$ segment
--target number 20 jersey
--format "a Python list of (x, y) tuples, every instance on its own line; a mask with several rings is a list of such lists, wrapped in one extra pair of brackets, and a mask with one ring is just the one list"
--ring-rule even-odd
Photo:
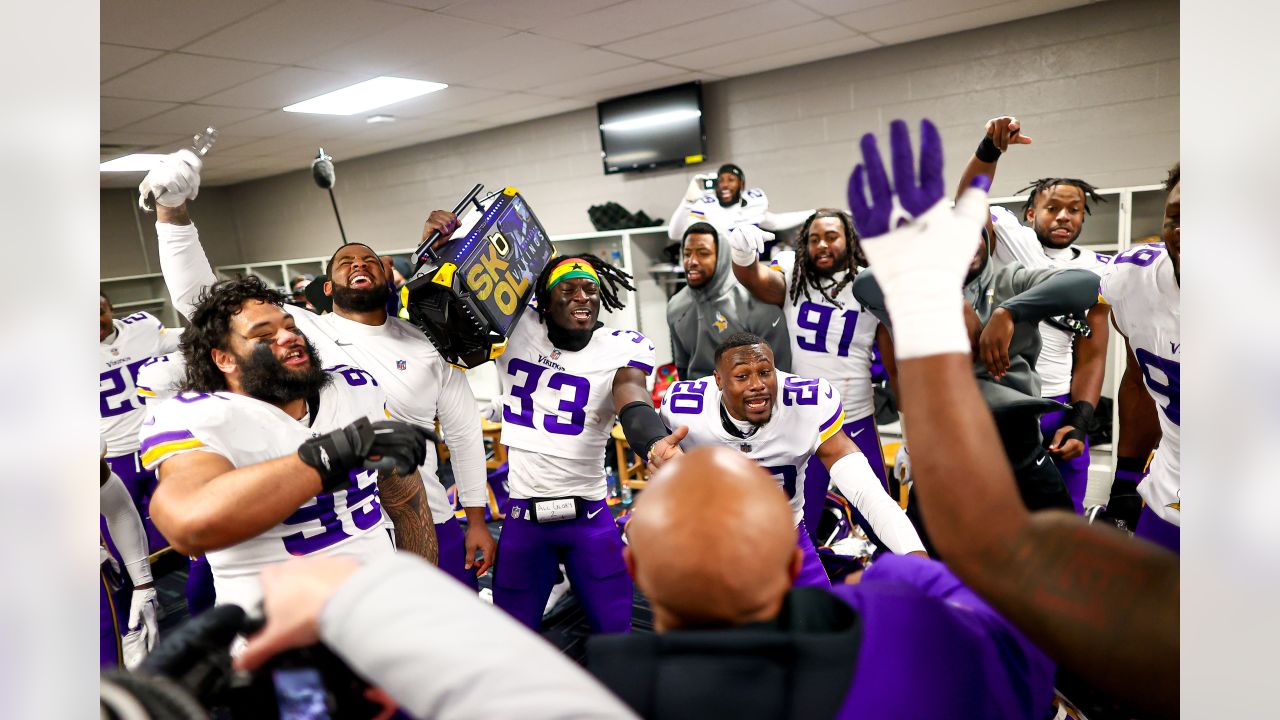
[[(321, 391), (319, 406), (310, 428), (269, 403), (232, 392), (181, 393), (154, 406), (142, 429), (141, 459), (147, 468), (155, 470), (167, 459), (192, 451), (210, 451), (227, 458), (237, 469), (294, 454), (306, 439), (343, 427), (362, 416), (374, 421), (387, 419), (382, 390), (365, 371), (343, 366), (328, 369), (333, 381)], [(262, 567), (300, 555), (337, 554), (366, 558), (394, 551), (387, 533), (381, 529), (383, 513), (377, 497), (376, 473), (368, 470), (352, 471), (352, 487), (318, 495), (276, 526), (251, 539), (208, 554), (219, 602), (251, 607), (262, 597), (257, 577)]]
[(1162, 437), (1146, 478), (1139, 486), (1139, 492), (1148, 506), (1162, 518), (1176, 525), (1180, 524), (1180, 289), (1174, 275), (1172, 260), (1163, 242), (1135, 247), (1117, 255), (1101, 282), (1101, 295), (1111, 307), (1115, 326), (1127, 337), (1140, 367), (1145, 385), (1156, 406)]
[(512, 453), (510, 481), (514, 497), (546, 497), (579, 496), (594, 500), (604, 497), (603, 458), (617, 412), (613, 399), (613, 384), (618, 368), (635, 367), (650, 376), (656, 363), (654, 343), (637, 331), (598, 327), (586, 347), (578, 351), (565, 351), (553, 347), (545, 327), (532, 311), (513, 330), (505, 353), (496, 360), (503, 390), (502, 443), (515, 450), (542, 456), (542, 461)]
[(845, 286), (836, 298), (843, 307), (835, 307), (813, 288), (809, 290), (811, 298), (806, 298), (802, 290), (798, 301), (793, 301), (790, 292), (794, 272), (795, 252), (789, 251), (779, 254), (771, 263), (772, 269), (782, 272), (786, 285), (783, 308), (791, 340), (792, 368), (798, 375), (828, 380), (842, 397), (845, 416), (851, 422), (871, 415), (874, 411), (870, 368), (878, 321), (871, 313), (862, 311), (852, 292), (852, 282)]
[(713, 377), (673, 384), (663, 399), (660, 412), (666, 427), (673, 429), (685, 424), (690, 430), (680, 446), (686, 450), (705, 445), (723, 445), (738, 449), (773, 474), (788, 497), (797, 525), (803, 518), (805, 472), (810, 458), (821, 444), (841, 430), (845, 418), (840, 394), (826, 379), (809, 379), (777, 371), (777, 392), (770, 419), (749, 438), (740, 438), (729, 433), (724, 427), (720, 416), (721, 393)]

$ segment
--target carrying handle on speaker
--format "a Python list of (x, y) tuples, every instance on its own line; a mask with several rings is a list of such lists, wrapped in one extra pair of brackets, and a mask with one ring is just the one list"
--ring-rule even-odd
[[(440, 231), (436, 230), (422, 242), (415, 251), (416, 261), (414, 273), (428, 260), (436, 261), (437, 255), (432, 246), (440, 237)], [(459, 216), (466, 210), (468, 205), (474, 202), (483, 189), (483, 185), (477, 183), (462, 199), (453, 209), (454, 215)], [(477, 204), (478, 209), (484, 209)]]

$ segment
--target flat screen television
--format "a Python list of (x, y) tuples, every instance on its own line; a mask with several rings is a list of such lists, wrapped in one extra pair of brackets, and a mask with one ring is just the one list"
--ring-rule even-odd
[(608, 100), (598, 104), (598, 121), (601, 139), (604, 172), (608, 174), (672, 166), (683, 166), (703, 162), (706, 149), (706, 143), (700, 82), (689, 83)]

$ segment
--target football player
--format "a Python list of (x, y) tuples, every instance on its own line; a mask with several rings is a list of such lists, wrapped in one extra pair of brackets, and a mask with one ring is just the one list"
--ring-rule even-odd
[[(638, 331), (613, 329), (597, 321), (601, 309), (618, 310), (624, 307), (619, 292), (632, 289), (630, 276), (592, 254), (556, 258), (542, 270), (534, 285), (535, 311), (516, 324), (496, 365), (502, 386), (502, 443), (508, 447), (510, 505), (499, 541), (500, 562), (493, 581), (493, 602), (528, 627), (537, 630), (561, 563), (595, 633), (630, 630), (633, 589), (622, 559), (622, 540), (606, 502), (607, 486), (602, 460), (616, 415), (632, 449), (641, 458), (668, 435), (653, 406), (646, 382), (656, 364), (654, 344)], [(458, 225), (453, 214), (435, 211), (427, 226), (451, 233)], [(669, 440), (653, 451), (664, 459), (679, 449)]]
[(709, 178), (696, 174), (691, 180), (683, 200), (670, 219), (668, 232), (671, 240), (680, 241), (691, 224), (701, 222), (709, 223), (723, 235), (740, 224), (752, 224), (771, 230), (788, 230), (801, 224), (813, 211), (809, 210), (786, 213), (769, 213), (769, 201), (762, 188), (745, 188), (745, 176), (740, 166), (730, 163), (721, 166), (716, 174), (714, 191), (706, 189), (702, 183)]
[(335, 554), (368, 557), (395, 549), (384, 525), (383, 507), (396, 524), (396, 544), (435, 561), (435, 534), (416, 473), (432, 434), (421, 427), (386, 419), (385, 397), (377, 381), (366, 371), (344, 365), (322, 369), (313, 347), (283, 307), (285, 297), (253, 277), (214, 284), (199, 296), (181, 345), (186, 371), (181, 393), (155, 407), (141, 432), (143, 465), (157, 472), (159, 483), (152, 502), (156, 521), (177, 550), (189, 555), (206, 554), (213, 572), (218, 601), (252, 609), (261, 595), (257, 575), (263, 566), (298, 555)]
[[(101, 465), (100, 486), (100, 513), (106, 528), (100, 543), (100, 662), (102, 667), (136, 667), (158, 639), (157, 602), (148, 554), (146, 533), (128, 492), (118, 475), (103, 461)], [(127, 605), (127, 616), (120, 613)]]
[[(769, 234), (752, 225), (740, 225), (729, 234), (735, 276), (756, 298), (782, 307), (790, 333), (792, 370), (799, 376), (826, 379), (843, 400), (844, 423), (841, 429), (863, 453), (883, 487), (888, 487), (875, 418), (871, 371), (872, 349), (880, 331), (876, 317), (863, 311), (853, 296), (852, 281), (859, 271), (853, 246), (858, 241), (848, 215), (836, 209), (821, 209), (812, 214), (801, 227), (796, 250), (780, 253), (769, 266), (757, 261)], [(807, 472), (809, 481), (805, 489), (806, 526), (815, 533), (829, 483), (826, 468), (816, 456), (811, 459)]]
[[(1081, 513), (1088, 480), (1089, 452), (1087, 432), (1100, 397), (1105, 371), (1108, 336), (1108, 305), (1099, 302), (1087, 311), (1084, 327), (1070, 316), (1050, 318), (1039, 323), (1042, 346), (1035, 367), (1042, 380), (1041, 396), (1070, 405), (1072, 410), (1047, 412), (1039, 420), (1048, 452), (1061, 473), (1077, 513)], [(1014, 213), (998, 205), (990, 208), (991, 221), (987, 225), (991, 256), (997, 267), (1014, 263), (1030, 268), (1044, 267), (1081, 268), (1102, 276), (1112, 258), (1076, 245), (1092, 202), (1106, 202), (1089, 182), (1072, 178), (1044, 178), (1031, 183), (1022, 216), (1031, 226), (1025, 226)], [(1015, 117), (1005, 116), (988, 121), (984, 137), (962, 176), (960, 189), (967, 188), (978, 174), (994, 179), (998, 158), (1010, 148), (1031, 143)]]
[(158, 319), (143, 311), (116, 319), (108, 296), (103, 293), (100, 297), (100, 434), (107, 442), (106, 463), (123, 481), (147, 530), (149, 550), (155, 551), (167, 546), (167, 542), (155, 529), (149, 518), (148, 506), (156, 483), (154, 474), (145, 470), (138, 460), (138, 433), (145, 416), (135, 396), (135, 385), (139, 368), (154, 356), (172, 352), (177, 348), (181, 330), (167, 330)]
[[(290, 304), (283, 307), (317, 348), (324, 367), (346, 364), (370, 372), (387, 395), (392, 418), (431, 428), (438, 418), (451, 455), (451, 466), (468, 523), (465, 534), (454, 515), (453, 506), (438, 478), (435, 446), (427, 447), (427, 458), (420, 470), (440, 545), (440, 567), (473, 589), (478, 589), (476, 578), (489, 570), (497, 547), (483, 517), (487, 500), (484, 450), (480, 419), (470, 385), (462, 372), (446, 363), (423, 333), (406, 321), (388, 314), (390, 291), (381, 258), (367, 245), (352, 243), (338, 248), (326, 266), (325, 294), (332, 299), (334, 312), (320, 316)], [(201, 246), (195, 225), (191, 222), (187, 201), (195, 197), (192, 187), (198, 187), (200, 160), (186, 150), (165, 157), (140, 185), (142, 196), (155, 193), (161, 269), (179, 312), (186, 313), (196, 293), (216, 280)]]
[[(1117, 444), (1117, 464), (1107, 509), (1108, 515), (1132, 528), (1136, 522), (1135, 534), (1180, 552), (1180, 165), (1174, 165), (1165, 184), (1167, 194), (1160, 243), (1138, 245), (1116, 256), (1101, 285), (1102, 296), (1112, 307), (1112, 320), (1126, 342), (1128, 362), (1118, 390), (1120, 424)], [(1142, 473), (1154, 448), (1146, 478)]]
[(797, 542), (804, 555), (804, 564), (795, 584), (826, 587), (830, 584), (805, 525), (806, 486), (813, 457), (828, 471), (821, 480), (825, 487), (828, 476), (867, 521), (867, 529), (878, 544), (896, 553), (925, 553), (920, 539), (901, 508), (888, 495), (863, 454), (841, 430), (844, 411), (838, 391), (825, 379), (808, 379), (775, 370), (772, 349), (761, 337), (741, 332), (726, 339), (716, 350), (716, 368), (713, 378), (676, 383), (663, 398), (661, 409), (662, 420), (671, 428), (688, 428), (681, 445), (686, 449), (703, 445), (722, 444), (738, 449), (774, 475), (790, 501), (797, 530)]

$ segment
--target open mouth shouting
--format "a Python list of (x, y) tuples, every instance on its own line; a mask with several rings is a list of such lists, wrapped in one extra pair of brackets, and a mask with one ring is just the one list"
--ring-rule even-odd
[(771, 397), (766, 394), (743, 398), (744, 408), (749, 415), (758, 416), (769, 412), (772, 402)]
[(296, 367), (305, 367), (309, 365), (310, 359), (307, 353), (303, 348), (293, 348), (286, 352), (282, 361), (285, 366), (293, 368)]
[(374, 281), (372, 277), (368, 272), (362, 271), (355, 271), (348, 276), (348, 286), (353, 289), (366, 289), (374, 286)]

